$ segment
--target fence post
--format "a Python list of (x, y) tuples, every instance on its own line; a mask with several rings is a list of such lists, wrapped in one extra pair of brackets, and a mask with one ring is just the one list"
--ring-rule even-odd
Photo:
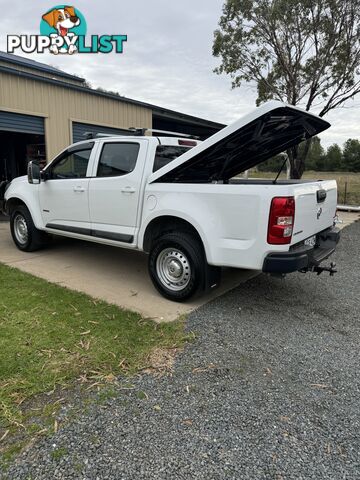
[(344, 205), (348, 204), (347, 203), (347, 181), (345, 181), (345, 185), (344, 196)]

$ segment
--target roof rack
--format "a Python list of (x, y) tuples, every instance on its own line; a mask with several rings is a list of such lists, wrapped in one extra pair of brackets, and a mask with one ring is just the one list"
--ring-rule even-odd
[[(193, 135), (176, 132), (161, 130), (145, 128), (138, 128), (132, 127), (128, 129), (122, 129), (124, 133), (128, 133), (129, 135), (140, 136), (145, 136), (147, 132), (154, 134), (162, 136), (169, 136), (200, 140), (199, 139), (201, 138)], [(86, 132), (82, 135), (87, 139), (103, 138), (106, 137), (122, 136), (122, 134), (111, 134), (91, 132)]]
[(154, 129), (134, 129), (137, 131), (142, 131), (141, 135), (143, 135), (147, 132), (158, 134), (160, 134), (164, 136), (171, 136), (184, 138), (195, 139), (200, 139), (198, 136), (176, 132)]

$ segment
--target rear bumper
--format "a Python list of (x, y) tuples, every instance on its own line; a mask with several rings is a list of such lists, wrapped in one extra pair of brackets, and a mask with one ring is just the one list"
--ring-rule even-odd
[(332, 227), (317, 234), (317, 242), (315, 247), (306, 246), (302, 243), (297, 245), (292, 246), (288, 252), (274, 253), (267, 255), (264, 261), (262, 271), (265, 273), (272, 273), (285, 274), (301, 270), (304, 271), (309, 270), (317, 266), (334, 252), (339, 241), (340, 237), (340, 230), (336, 227)]

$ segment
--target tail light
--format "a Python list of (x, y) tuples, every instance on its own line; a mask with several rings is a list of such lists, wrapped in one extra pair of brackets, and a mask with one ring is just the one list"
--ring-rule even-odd
[(272, 199), (269, 218), (268, 233), (267, 241), (270, 244), (278, 245), (289, 244), (292, 238), (295, 214), (295, 202), (294, 197), (276, 197)]

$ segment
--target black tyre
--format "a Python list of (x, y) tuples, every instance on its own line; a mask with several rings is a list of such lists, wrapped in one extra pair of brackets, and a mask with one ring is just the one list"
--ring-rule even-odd
[(185, 232), (183, 233), (168, 233), (156, 239), (153, 243), (149, 256), (149, 273), (153, 283), (157, 290), (166, 298), (173, 301), (181, 302), (186, 300), (193, 296), (199, 290), (204, 288), (207, 265), (203, 248), (200, 242), (191, 234)]
[(23, 205), (18, 205), (12, 211), (10, 217), (10, 223), (12, 238), (18, 249), (24, 251), (31, 252), (40, 249), (48, 243), (49, 238), (47, 234), (37, 229), (35, 226), (30, 213), (27, 207)]

